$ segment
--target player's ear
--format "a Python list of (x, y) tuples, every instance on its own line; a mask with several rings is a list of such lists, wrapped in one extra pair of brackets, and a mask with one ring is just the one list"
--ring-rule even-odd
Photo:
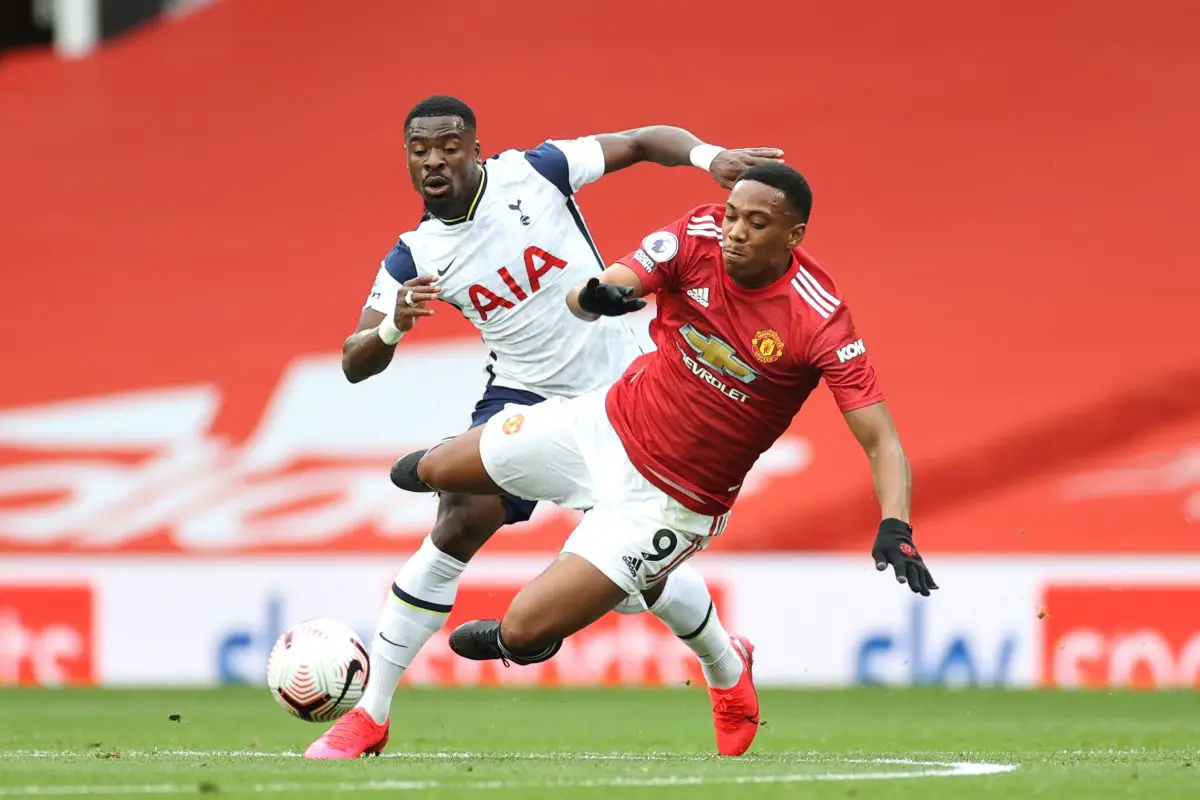
[(804, 237), (807, 227), (807, 223), (798, 223), (789, 230), (789, 236), (788, 240), (789, 248), (793, 249), (801, 243)]
[(474, 151), (475, 159), (478, 163), (482, 163), (481, 154), (481, 144), (477, 138), (474, 143)]

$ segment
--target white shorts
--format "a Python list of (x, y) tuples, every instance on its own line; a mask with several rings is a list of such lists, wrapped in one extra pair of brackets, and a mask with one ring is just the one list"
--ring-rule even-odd
[(585, 558), (630, 595), (647, 590), (665, 578), (670, 571), (707, 546), (711, 537), (723, 531), (729, 514), (713, 517), (691, 511), (647, 481), (632, 464), (605, 412), (606, 390), (569, 400), (556, 398), (531, 406), (508, 406), (485, 423), (479, 446), (483, 465), (494, 482), (507, 493), (529, 500), (549, 501), (565, 507), (586, 510), (584, 518), (568, 538), (562, 550)]

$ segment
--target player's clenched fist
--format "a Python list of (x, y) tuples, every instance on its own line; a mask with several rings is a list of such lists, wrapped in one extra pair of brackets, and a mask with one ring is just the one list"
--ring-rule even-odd
[(723, 150), (715, 155), (709, 168), (710, 172), (722, 187), (731, 189), (743, 172), (750, 167), (765, 162), (782, 160), (783, 151), (775, 148), (744, 148)]
[(889, 518), (881, 521), (872, 551), (877, 570), (881, 571), (886, 570), (889, 564), (894, 568), (897, 580), (901, 583), (907, 583), (912, 591), (926, 596), (930, 596), (930, 591), (938, 588), (913, 542), (911, 526), (899, 519)]
[(418, 317), (432, 316), (435, 312), (427, 306), (430, 301), (437, 299), (442, 287), (436, 285), (436, 276), (420, 276), (403, 282), (398, 290), (394, 316), (395, 327), (404, 333), (412, 329)]

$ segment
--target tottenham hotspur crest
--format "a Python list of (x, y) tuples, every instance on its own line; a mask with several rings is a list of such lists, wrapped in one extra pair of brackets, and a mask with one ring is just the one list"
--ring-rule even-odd
[(521, 210), (522, 201), (518, 198), (515, 203), (509, 203), (508, 207), (518, 213), (522, 225), (528, 226), (531, 221), (530, 217)]

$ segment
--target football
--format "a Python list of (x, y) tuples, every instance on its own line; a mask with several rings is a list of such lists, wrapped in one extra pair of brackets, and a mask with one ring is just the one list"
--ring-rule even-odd
[(369, 679), (369, 657), (362, 641), (349, 625), (327, 618), (315, 618), (298, 623), (286, 631), (273, 646), (267, 661), (267, 682), (272, 694), (280, 706), (293, 715), (308, 722), (329, 722), (335, 720), (353, 708), (361, 697)]

